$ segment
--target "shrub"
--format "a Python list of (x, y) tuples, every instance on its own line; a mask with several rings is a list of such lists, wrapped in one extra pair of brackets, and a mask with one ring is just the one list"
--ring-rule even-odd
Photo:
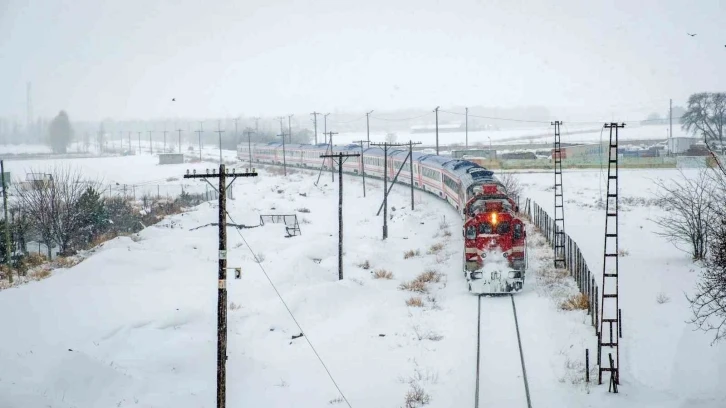
[(572, 296), (565, 300), (560, 306), (561, 309), (570, 311), (575, 310), (587, 310), (589, 306), (589, 300), (587, 296), (581, 293)]
[(436, 283), (440, 282), (442, 275), (437, 271), (433, 269), (428, 269), (416, 277), (415, 281), (425, 283), (436, 282)]
[(410, 250), (405, 252), (404, 255), (404, 259), (408, 259), (413, 257), (415, 256), (419, 256), (420, 254), (420, 250), (416, 249), (417, 250)]
[(405, 398), (405, 408), (418, 408), (429, 403), (430, 401), (430, 397), (418, 384), (412, 383), (410, 388), (407, 392)]
[(671, 300), (670, 299), (665, 293), (661, 292), (660, 291), (657, 295), (656, 300), (658, 304), (662, 304), (667, 303)]
[(367, 270), (370, 269), (370, 264), (368, 260), (365, 260), (365, 261), (357, 265), (363, 269)]
[(387, 279), (389, 280), (393, 278), (393, 273), (384, 269), (377, 269), (373, 274), (374, 279)]
[(426, 293), (428, 289), (425, 282), (415, 280), (408, 282), (404, 282), (399, 285), (399, 289), (404, 290), (420, 293)]
[(44, 279), (50, 276), (52, 274), (51, 273), (50, 269), (42, 268), (34, 271), (29, 274), (30, 278), (37, 281)]
[(423, 301), (422, 301), (421, 297), (413, 297), (413, 296), (406, 300), (406, 304), (407, 306), (416, 307), (423, 307), (424, 305)]
[(429, 254), (437, 254), (444, 248), (444, 244), (442, 243), (436, 243), (431, 246), (427, 252)]

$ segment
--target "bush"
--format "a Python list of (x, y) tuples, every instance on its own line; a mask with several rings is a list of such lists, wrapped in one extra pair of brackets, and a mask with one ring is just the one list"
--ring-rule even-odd
[(404, 252), (404, 259), (408, 259), (414, 257), (414, 256), (418, 256), (420, 255), (420, 251), (417, 249), (415, 250), (411, 250)]
[(404, 282), (399, 285), (399, 289), (404, 290), (420, 293), (426, 293), (428, 289), (425, 282), (415, 280), (408, 282)]
[(589, 307), (589, 300), (587, 296), (581, 293), (572, 296), (565, 300), (560, 306), (561, 309), (569, 311), (576, 310), (587, 310)]
[(393, 273), (384, 269), (377, 269), (373, 274), (374, 279), (387, 279), (389, 280), (393, 278)]
[(430, 402), (430, 397), (418, 384), (412, 383), (410, 388), (407, 392), (405, 398), (405, 408), (418, 408), (424, 406)]
[(415, 280), (416, 282), (429, 283), (433, 282), (437, 283), (441, 281), (442, 274), (435, 270), (430, 269), (425, 271), (418, 276), (417, 276)]
[(421, 297), (413, 297), (413, 296), (406, 300), (406, 304), (407, 306), (416, 307), (423, 307), (424, 305), (423, 301), (422, 301)]
[(436, 243), (431, 246), (427, 252), (429, 254), (437, 254), (444, 248), (444, 244), (442, 243)]
[(361, 263), (358, 264), (359, 267), (366, 270), (370, 269), (370, 264), (368, 260), (366, 260)]
[(662, 304), (667, 303), (671, 300), (670, 299), (665, 293), (661, 292), (657, 294), (656, 300), (658, 304)]

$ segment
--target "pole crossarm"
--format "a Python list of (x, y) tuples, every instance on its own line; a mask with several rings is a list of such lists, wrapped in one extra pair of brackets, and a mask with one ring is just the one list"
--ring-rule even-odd
[[(390, 186), (385, 193), (384, 200), (385, 200), (395, 184), (400, 173), (408, 161), (411, 158), (412, 152), (409, 152), (399, 168)], [(398, 147), (407, 146), (420, 145), (422, 142), (410, 142), (406, 143), (370, 143), (374, 146), (393, 147)], [(380, 213), (384, 206), (384, 203), (382, 203), (376, 215), (380, 215)]]

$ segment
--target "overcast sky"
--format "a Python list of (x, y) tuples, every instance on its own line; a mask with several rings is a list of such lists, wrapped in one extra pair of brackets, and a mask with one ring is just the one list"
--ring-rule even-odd
[(138, 118), (189, 116), (210, 118), (240, 115), (277, 115), (314, 111), (340, 111), (459, 105), (511, 106), (546, 105), (555, 115), (592, 114), (596, 119), (639, 111), (666, 111), (669, 97), (681, 105), (693, 91), (726, 91), (726, 1), (711, 0), (683, 1), (630, 0), (623, 1), (411, 0), (303, 1), (259, 0), (117, 0), (0, 0), (0, 115), (14, 115), (25, 121), (25, 82), (32, 81), (34, 114), (50, 116), (65, 108), (73, 119)]

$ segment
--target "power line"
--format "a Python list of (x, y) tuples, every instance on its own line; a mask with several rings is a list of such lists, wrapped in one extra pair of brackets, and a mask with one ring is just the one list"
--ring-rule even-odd
[(387, 121), (403, 121), (417, 119), (430, 115), (427, 113), (422, 115), (414, 117), (404, 118), (383, 118), (374, 116), (370, 116), (374, 119), (382, 120)]
[[(244, 237), (241, 231), (235, 228), (238, 233), (245, 244), (254, 257), (257, 263), (270, 284), (292, 319), (300, 331), (302, 333), (306, 333), (298, 322), (288, 306), (272, 281), (259, 260), (256, 254)], [(306, 334), (303, 336), (325, 370), (332, 382), (349, 407), (353, 408), (333, 377), (331, 373), (316, 350), (309, 339), (309, 336)], [(224, 210), (232, 223), (237, 224), (227, 210)]]
[(340, 124), (345, 124), (355, 122), (367, 117), (364, 114), (362, 117), (358, 117), (352, 120), (346, 121), (337, 121), (331, 120), (331, 123)]

